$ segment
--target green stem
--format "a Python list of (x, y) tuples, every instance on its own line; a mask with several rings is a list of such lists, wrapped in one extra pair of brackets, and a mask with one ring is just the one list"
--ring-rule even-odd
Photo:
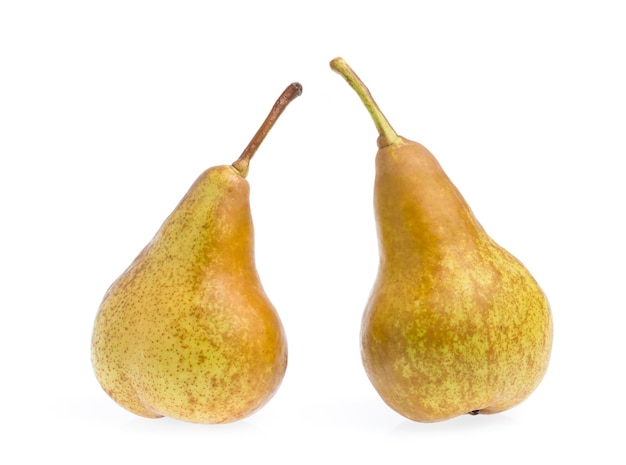
[(259, 129), (237, 160), (232, 165), (243, 177), (247, 176), (250, 161), (253, 156), (269, 132), (280, 116), (289, 104), (291, 102), (302, 93), (302, 84), (295, 82), (287, 87), (276, 101), (272, 109)]
[(331, 69), (341, 75), (356, 92), (365, 106), (368, 112), (371, 116), (373, 120), (380, 137), (378, 143), (380, 148), (394, 143), (398, 141), (399, 137), (377, 105), (366, 85), (361, 80), (343, 58), (337, 57), (330, 62)]

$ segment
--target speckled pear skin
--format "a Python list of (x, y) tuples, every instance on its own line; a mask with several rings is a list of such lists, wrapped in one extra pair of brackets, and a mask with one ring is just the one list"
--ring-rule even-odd
[(96, 376), (106, 392), (121, 406), (141, 416), (155, 418), (165, 416), (196, 423), (226, 423), (246, 417), (265, 405), (281, 384), (287, 366), (287, 344), (281, 321), (263, 289), (256, 270), (254, 255), (254, 234), (249, 201), (249, 183), (232, 165), (207, 169), (196, 181), (150, 242), (130, 266), (109, 288), (100, 306), (94, 326), (92, 342), (92, 361)]
[(432, 422), (444, 420), (464, 414), (497, 413), (517, 405), (531, 394), (544, 376), (549, 362), (553, 333), (551, 311), (544, 293), (524, 266), (489, 237), (476, 219), (467, 203), (432, 154), (423, 146), (398, 135), (378, 106), (364, 83), (342, 57), (330, 61), (331, 69), (341, 75), (356, 92), (372, 118), (378, 132), (374, 200), (380, 258), (378, 274), (362, 319), (361, 336), (361, 353), (367, 375), (384, 401), (397, 412), (415, 421)]
[(422, 145), (400, 137), (391, 142), (380, 136), (376, 164), (374, 199), (380, 255), (378, 275), (363, 317), (361, 330), (362, 358), (368, 377), (384, 401), (397, 412), (415, 421), (434, 422), (469, 413), (491, 414), (506, 410), (520, 403), (534, 391), (546, 372), (551, 352), (553, 327), (549, 304), (543, 292), (524, 266), (486, 234), (462, 196), (431, 153)]

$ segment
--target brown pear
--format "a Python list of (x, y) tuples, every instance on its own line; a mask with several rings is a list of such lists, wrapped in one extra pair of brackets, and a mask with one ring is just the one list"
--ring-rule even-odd
[(254, 254), (254, 234), (249, 199), (249, 184), (246, 178), (249, 161), (283, 110), (303, 89), (295, 82), (284, 91), (256, 135), (235, 163), (211, 168), (202, 173), (147, 246), (106, 292), (95, 321), (92, 340), (92, 361), (96, 376), (104, 390), (120, 405), (138, 415), (151, 418), (166, 417), (197, 423), (222, 423), (235, 421), (252, 414), (268, 402), (281, 384), (287, 366), (287, 342), (279, 316), (263, 289), (256, 268)]
[(330, 67), (343, 76), (360, 97), (373, 119), (379, 134), (374, 193), (374, 202), (380, 257), (378, 274), (362, 319), (361, 336), (362, 361), (368, 376), (380, 396), (393, 410), (415, 421), (434, 422), (466, 414), (490, 414), (507, 410), (523, 401), (535, 390), (547, 370), (552, 344), (553, 327), (550, 308), (546, 297), (531, 274), (519, 261), (487, 235), (465, 200), (432, 154), (422, 145), (397, 135), (373, 99), (368, 89), (343, 59), (335, 58)]

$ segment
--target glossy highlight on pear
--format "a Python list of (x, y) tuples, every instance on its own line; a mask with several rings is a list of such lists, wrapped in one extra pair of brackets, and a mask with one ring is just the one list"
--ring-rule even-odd
[(286, 106), (302, 92), (302, 85), (293, 82), (281, 95), (252, 141), (233, 164), (209, 168), (201, 174), (149, 243), (107, 291), (99, 308), (93, 328), (91, 354), (95, 375), (105, 392), (121, 406), (138, 415), (150, 418), (168, 417), (195, 423), (227, 423), (247, 417), (265, 405), (279, 388), (287, 367), (287, 341), (280, 318), (261, 285), (254, 258), (254, 234), (246, 176), (251, 158)]
[(536, 389), (547, 370), (553, 340), (553, 323), (548, 299), (525, 266), (485, 232), (463, 197), (432, 154), (421, 144), (397, 135), (358, 76), (342, 58), (334, 58), (330, 67), (342, 76), (357, 93), (373, 120), (379, 134), (374, 191), (374, 206), (380, 257), (378, 273), (362, 318), (361, 335), (361, 354), (366, 373), (381, 398), (393, 409), (407, 418), (422, 422), (441, 421), (465, 414), (490, 414), (505, 411), (521, 403)]

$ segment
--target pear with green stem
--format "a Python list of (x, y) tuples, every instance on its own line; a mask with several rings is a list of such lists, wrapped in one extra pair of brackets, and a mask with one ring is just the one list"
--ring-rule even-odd
[(380, 257), (378, 274), (362, 319), (361, 336), (362, 361), (368, 376), (380, 396), (393, 410), (415, 421), (434, 422), (466, 414), (489, 414), (503, 411), (519, 404), (535, 390), (547, 370), (551, 351), (553, 328), (550, 308), (545, 295), (527, 269), (514, 257), (490, 238), (475, 217), (467, 203), (432, 154), (423, 146), (398, 135), (380, 110), (367, 88), (343, 58), (331, 60), (331, 68), (345, 78), (361, 99), (372, 118), (379, 134), (374, 193), (374, 202)]
[(287, 363), (287, 342), (279, 316), (264, 291), (256, 269), (254, 255), (254, 235), (249, 199), (249, 184), (246, 178), (250, 160), (280, 115), (291, 101), (301, 94), (302, 86), (294, 82), (284, 90), (261, 127), (238, 159), (231, 165), (212, 167), (201, 174), (149, 243), (126, 270), (106, 292), (95, 320), (92, 339), (92, 361), (96, 376), (104, 390), (121, 406), (140, 416), (156, 418), (165, 416), (196, 423), (222, 423), (236, 421), (253, 413), (267, 403), (277, 390), (284, 376)]

